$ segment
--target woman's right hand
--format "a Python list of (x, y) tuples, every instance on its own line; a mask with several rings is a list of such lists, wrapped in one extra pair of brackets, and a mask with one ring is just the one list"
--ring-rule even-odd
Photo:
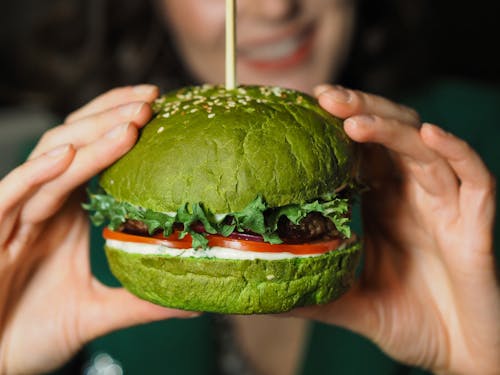
[(148, 85), (115, 89), (102, 95), (69, 116), (63, 125), (58, 126), (45, 133), (26, 162), (7, 175), (0, 184), (0, 373), (41, 373), (57, 368), (69, 359), (89, 340), (113, 330), (136, 324), (173, 317), (188, 317), (193, 313), (163, 308), (138, 299), (121, 288), (111, 288), (103, 285), (91, 275), (89, 260), (89, 226), (86, 213), (80, 208), (85, 196), (82, 187), (88, 180), (122, 156), (134, 145), (138, 135), (138, 129), (145, 125), (152, 115), (150, 104), (158, 95), (158, 87)]

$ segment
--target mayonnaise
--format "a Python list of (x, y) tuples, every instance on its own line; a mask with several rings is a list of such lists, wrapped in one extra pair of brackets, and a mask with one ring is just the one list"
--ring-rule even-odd
[(267, 260), (275, 260), (305, 257), (318, 256), (323, 254), (300, 255), (284, 252), (257, 252), (220, 247), (215, 246), (207, 249), (177, 249), (158, 244), (149, 244), (129, 242), (107, 239), (106, 245), (112, 248), (124, 251), (128, 253), (150, 255), (167, 255), (181, 257), (210, 258), (248, 260), (260, 259)]

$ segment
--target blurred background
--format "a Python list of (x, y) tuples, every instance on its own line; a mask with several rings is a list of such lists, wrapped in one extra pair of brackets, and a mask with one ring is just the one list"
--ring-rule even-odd
[[(18, 0), (0, 2), (0, 178), (22, 162), (43, 132), (61, 122), (67, 114), (97, 95), (115, 86), (145, 82), (157, 83), (165, 90), (191, 83), (182, 66), (176, 63), (176, 52), (152, 8), (153, 0)], [(384, 95), (397, 100), (402, 92), (424, 88), (439, 80), (464, 81), (471, 85), (500, 90), (500, 60), (498, 50), (500, 35), (499, 2), (494, 0), (477, 0), (473, 2), (450, 0), (357, 0), (361, 5), (360, 22), (369, 20), (356, 40), (361, 47), (352, 51), (352, 63), (341, 78), (339, 83)], [(343, 342), (339, 355), (354, 363), (370, 360), (363, 352), (363, 361), (359, 361), (360, 354), (349, 352), (349, 342)], [(469, 111), (468, 119), (461, 121), (474, 128), (482, 117)], [(500, 108), (499, 96), (491, 95), (482, 108), (494, 106)], [(315, 347), (311, 352), (317, 359), (328, 355), (325, 347)], [(312, 360), (309, 364), (310, 373), (321, 374), (314, 366), (322, 360)], [(465, 108), (469, 102), (468, 92), (461, 91), (461, 103)], [(446, 112), (446, 119), (456, 121), (463, 111), (456, 115)], [(490, 150), (490, 160), (499, 160), (497, 150)], [(142, 352), (134, 347), (129, 349), (139, 358)], [(99, 253), (96, 263), (104, 264), (103, 254)], [(96, 249), (102, 248), (100, 243), (92, 246)], [(475, 142), (474, 147), (480, 148), (481, 144)], [(158, 345), (155, 350), (164, 350)]]
[[(159, 33), (157, 20), (142, 0), (79, 0), (18, 0), (14, 2), (2, 2), (0, 17), (0, 176), (4, 175), (25, 157), (30, 147), (47, 128), (57, 124), (67, 113), (101, 92), (113, 86), (148, 81), (157, 83), (160, 79), (154, 61), (165, 61), (175, 53)], [(407, 7), (408, 18), (399, 20), (408, 32), (398, 36), (394, 45), (384, 47), (385, 56), (400, 54), (419, 62), (420, 72), (405, 68), (404, 60), (393, 58), (393, 64), (399, 64), (404, 73), (397, 78), (399, 86), (411, 86), (422, 82), (422, 75), (428, 81), (439, 78), (455, 78), (493, 85), (500, 85), (500, 62), (498, 50), (499, 29), (498, 16), (498, 2), (483, 0), (468, 2), (446, 0), (426, 2), (425, 14), (416, 14), (415, 0), (399, 0), (399, 7)], [(377, 58), (373, 58), (363, 65), (364, 71), (373, 67), (376, 74), (369, 85), (359, 84), (362, 89), (377, 91), (390, 96), (390, 89), (382, 89), (383, 69), (376, 70)], [(169, 65), (170, 82), (162, 87), (181, 85), (186, 82), (179, 78), (184, 74), (182, 67)], [(381, 4), (391, 1), (366, 1), (365, 12), (380, 12)], [(134, 47), (133, 38), (143, 38), (148, 42), (139, 49)], [(126, 19), (132, 15), (143, 22), (131, 24)], [(384, 23), (392, 15), (380, 14), (380, 24)], [(356, 72), (345, 82), (357, 84)], [(376, 45), (378, 34), (374, 33), (369, 42)], [(121, 41), (126, 38), (132, 47), (126, 48)], [(113, 62), (120, 60), (120, 64), (116, 70)], [(109, 24), (104, 19), (109, 16), (113, 22)]]

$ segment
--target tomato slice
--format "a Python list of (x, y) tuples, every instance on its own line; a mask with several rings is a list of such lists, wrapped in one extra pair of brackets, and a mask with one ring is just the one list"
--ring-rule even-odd
[[(208, 244), (211, 247), (218, 246), (237, 250), (272, 253), (286, 252), (298, 255), (304, 255), (321, 254), (338, 248), (342, 243), (343, 239), (336, 239), (299, 244), (271, 244), (266, 242), (252, 241), (207, 234)], [(165, 237), (160, 234), (156, 234), (152, 236), (144, 236), (136, 235), (114, 231), (106, 227), (103, 231), (103, 237), (106, 239), (128, 242), (151, 244), (157, 244), (172, 248), (181, 249), (188, 249), (192, 247), (191, 243), (192, 239), (190, 235), (186, 235), (183, 239), (178, 239), (178, 232), (174, 232), (170, 237)]]

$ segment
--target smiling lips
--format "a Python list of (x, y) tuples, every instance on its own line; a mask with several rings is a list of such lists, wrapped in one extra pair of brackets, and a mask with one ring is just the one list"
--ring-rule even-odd
[(279, 70), (293, 67), (303, 62), (310, 54), (312, 50), (315, 28), (311, 26), (304, 29), (300, 32), (271, 42), (263, 42), (252, 45), (239, 48), (238, 53), (238, 57), (241, 62), (255, 69), (262, 70)]

